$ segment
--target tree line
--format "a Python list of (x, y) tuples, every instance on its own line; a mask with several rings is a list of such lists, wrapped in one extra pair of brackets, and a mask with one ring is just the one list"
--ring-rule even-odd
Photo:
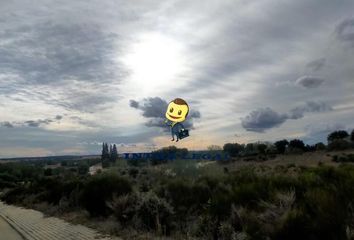
[[(267, 142), (260, 142), (244, 144), (234, 143), (227, 143), (223, 145), (223, 150), (229, 153), (232, 157), (243, 155), (271, 154), (297, 153), (325, 150), (343, 150), (348, 149), (354, 147), (354, 129), (350, 134), (344, 130), (339, 130), (331, 133), (327, 136), (327, 145), (322, 142), (317, 143), (312, 145), (306, 144), (300, 139), (293, 139), (289, 141), (286, 139), (280, 140), (273, 143)], [(209, 148), (211, 149), (215, 149), (215, 146)]]

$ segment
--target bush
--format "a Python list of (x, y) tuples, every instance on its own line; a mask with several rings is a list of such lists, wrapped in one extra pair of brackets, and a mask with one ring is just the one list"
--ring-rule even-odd
[(235, 157), (242, 151), (243, 151), (245, 146), (237, 143), (227, 143), (223, 146), (223, 150), (228, 153), (231, 157)]
[(25, 187), (23, 186), (20, 186), (13, 188), (7, 191), (1, 196), (1, 200), (7, 203), (8, 204), (16, 204), (22, 202), (22, 201), (26, 196), (27, 192)]
[(348, 141), (340, 139), (335, 139), (337, 140), (334, 140), (328, 144), (328, 150), (343, 150), (348, 149), (352, 146), (351, 145)]
[(300, 153), (306, 150), (306, 149), (305, 145), (303, 141), (298, 139), (294, 139), (290, 141), (288, 147), (289, 145), (288, 152), (291, 153)]
[(128, 172), (130, 174), (128, 175), (134, 178), (136, 178), (137, 174), (138, 176), (139, 170), (136, 168), (130, 168)]
[(320, 142), (315, 144), (316, 151), (326, 150), (326, 145), (324, 143)]
[(8, 182), (0, 179), (0, 189), (7, 188), (12, 188), (16, 186), (16, 184), (12, 182)]
[(132, 186), (130, 182), (126, 179), (112, 174), (101, 174), (90, 178), (84, 186), (82, 194), (80, 200), (81, 204), (87, 209), (91, 216), (106, 216), (111, 212), (109, 208), (106, 203), (106, 201), (110, 201), (114, 195), (118, 196), (130, 193), (132, 190)]
[(117, 220), (124, 226), (125, 226), (129, 223), (130, 223), (137, 211), (138, 206), (140, 199), (139, 199), (137, 194), (133, 193), (130, 193), (130, 194), (118, 196), (113, 196), (112, 200), (108, 202), (108, 204)]
[(278, 152), (278, 153), (283, 154), (285, 153), (286, 148), (289, 143), (286, 139), (282, 140), (281, 140), (274, 143), (275, 146)]
[(338, 130), (340, 131), (335, 131), (329, 134), (327, 138), (328, 142), (331, 142), (337, 140), (341, 140), (349, 136), (348, 132), (347, 132), (343, 130)]
[[(285, 219), (278, 228), (279, 228), (277, 232), (274, 235), (274, 239), (279, 240), (287, 239), (292, 240), (305, 239), (309, 239), (310, 234), (309, 229), (309, 225), (311, 224), (311, 220), (303, 211), (296, 209), (292, 209), (287, 215)], [(315, 239), (317, 238), (312, 238)]]
[(166, 197), (172, 204), (172, 206), (177, 210), (179, 216), (185, 217), (185, 215), (188, 211), (192, 212), (197, 210), (201, 208), (203, 204), (207, 203), (208, 199), (210, 198), (211, 194), (210, 190), (206, 184), (202, 182), (197, 183), (193, 183), (179, 179), (177, 180), (172, 180), (167, 183), (165, 187)]
[(13, 183), (18, 181), (18, 178), (15, 176), (6, 172), (2, 173), (0, 173), (0, 180), (6, 181), (7, 182), (11, 182)]
[(149, 230), (156, 230), (160, 234), (169, 235), (171, 230), (172, 222), (172, 217), (174, 213), (172, 206), (168, 204), (166, 200), (159, 198), (156, 194), (152, 192), (148, 192), (141, 195), (137, 209), (137, 216), (141, 219), (142, 227)]
[(336, 155), (333, 156), (332, 161), (337, 162), (343, 162), (341, 163), (350, 162), (354, 162), (354, 154), (349, 154), (345, 156), (339, 156), (339, 157)]

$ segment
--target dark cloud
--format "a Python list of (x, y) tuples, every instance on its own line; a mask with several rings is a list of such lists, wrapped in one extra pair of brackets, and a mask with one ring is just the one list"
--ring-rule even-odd
[(46, 22), (35, 26), (25, 24), (10, 30), (0, 32), (0, 39), (5, 40), (5, 44), (0, 45), (0, 71), (9, 72), (16, 74), (27, 80), (26, 83), (37, 83), (44, 84), (70, 79), (89, 81), (108, 81), (114, 77), (113, 62), (111, 55), (113, 48), (113, 40), (118, 37), (114, 34), (102, 32), (99, 27), (92, 24), (59, 24), (51, 22)]
[[(162, 128), (167, 131), (168, 129), (166, 124), (164, 123), (166, 110), (169, 103), (163, 99), (159, 97), (149, 97), (151, 98), (146, 98), (139, 102), (134, 100), (130, 100), (130, 107), (138, 109), (142, 111), (142, 115), (146, 118), (149, 120), (144, 124), (149, 127), (157, 127)], [(196, 110), (190, 110), (187, 119), (183, 124), (185, 128), (194, 129), (193, 122), (194, 119), (200, 118), (200, 112)]]
[(0, 31), (0, 38), (2, 42), (0, 46), (0, 72), (17, 76), (16, 80), (12, 81), (4, 90), (0, 88), (0, 92), (16, 95), (21, 94), (27, 100), (39, 100), (51, 105), (61, 106), (68, 110), (78, 110), (84, 112), (92, 112), (105, 108), (105, 104), (113, 102), (117, 100), (113, 93), (118, 92), (117, 88), (121, 78), (127, 74), (119, 62), (114, 60), (114, 54), (118, 53), (119, 49), (116, 44), (119, 39), (118, 35), (104, 30), (96, 24), (69, 23), (63, 23), (48, 21), (37, 24), (25, 23), (14, 26), (10, 29)]
[(304, 113), (311, 112), (322, 112), (331, 111), (332, 109), (332, 107), (327, 104), (323, 102), (308, 101), (310, 102), (305, 102), (307, 103), (303, 106), (300, 106), (293, 109), (290, 112), (289, 118), (294, 119), (298, 119), (303, 117), (304, 115)]
[(318, 71), (320, 70), (325, 66), (326, 62), (326, 58), (319, 58), (321, 59), (317, 59), (308, 63), (306, 66), (313, 71)]
[(139, 102), (132, 100), (130, 102), (130, 106), (134, 108), (136, 108), (142, 110), (142, 115), (147, 118), (164, 118), (166, 110), (168, 103), (164, 100), (158, 97), (152, 97), (142, 100), (144, 101)]
[(30, 127), (38, 127), (42, 125), (47, 125), (53, 122), (53, 120), (51, 119), (42, 119), (44, 120), (38, 119), (40, 120), (29, 120), (24, 122), (24, 125), (26, 125)]
[(138, 102), (134, 100), (130, 100), (130, 107), (132, 107), (137, 109), (139, 107), (139, 103)]
[(54, 122), (60, 122), (60, 120), (64, 117), (60, 115), (58, 115), (53, 118), (42, 119), (34, 120), (28, 120), (21, 122), (13, 121), (15, 122), (7, 122), (9, 121), (3, 122), (0, 125), (8, 128), (21, 127), (39, 127), (43, 125), (47, 125)]
[(318, 77), (312, 76), (305, 76), (298, 78), (295, 82), (296, 85), (301, 86), (305, 88), (316, 88), (320, 86), (324, 81), (324, 79)]
[(344, 20), (339, 24), (337, 25), (335, 31), (338, 39), (342, 41), (349, 42), (354, 46), (354, 18), (349, 18)]
[(250, 113), (246, 117), (242, 118), (241, 119), (241, 123), (242, 127), (246, 129), (248, 131), (259, 132), (263, 132), (268, 129), (280, 126), (283, 123), (289, 118), (286, 114), (280, 114), (276, 112), (270, 108), (260, 108), (262, 109), (255, 110)]
[(258, 132), (262, 133), (266, 130), (271, 128), (278, 127), (286, 121), (290, 119), (299, 119), (303, 117), (304, 113), (317, 112), (321, 112), (330, 111), (333, 109), (326, 104), (322, 102), (317, 102), (311, 101), (302, 106), (297, 107), (291, 110), (289, 114), (282, 114), (276, 112), (270, 108), (263, 108), (253, 111), (243, 118), (241, 118), (241, 123), (242, 127), (249, 131)]

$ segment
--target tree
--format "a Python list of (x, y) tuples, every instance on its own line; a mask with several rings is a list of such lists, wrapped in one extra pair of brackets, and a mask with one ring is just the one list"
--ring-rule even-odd
[(109, 155), (110, 161), (112, 158), (113, 147), (111, 143), (109, 146)]
[(78, 173), (81, 175), (86, 175), (88, 173), (89, 169), (89, 168), (88, 164), (84, 163), (81, 163), (78, 167)]
[(306, 150), (305, 145), (303, 141), (298, 139), (294, 139), (290, 141), (289, 144), (289, 148), (293, 149), (297, 149)]
[(309, 152), (313, 152), (316, 151), (316, 145), (312, 145), (306, 144), (305, 149), (305, 151)]
[(234, 157), (238, 155), (240, 151), (244, 150), (244, 145), (243, 145), (236, 143), (227, 143), (223, 146), (223, 150), (228, 153), (229, 153), (231, 157)]
[(354, 128), (351, 133), (351, 139), (350, 137), (351, 141), (353, 141), (354, 143)]
[(328, 144), (328, 150), (344, 150), (350, 148), (351, 146), (350, 142), (347, 141), (342, 139), (336, 139), (332, 141)]
[(326, 149), (326, 145), (324, 143), (320, 142), (319, 142), (315, 144), (316, 150), (316, 151), (325, 150)]
[(107, 166), (107, 163), (110, 159), (110, 154), (109, 150), (108, 145), (107, 143), (103, 143), (102, 146), (102, 154), (101, 156), (102, 166), (105, 166), (103, 165)]
[(113, 146), (110, 154), (110, 158), (111, 162), (116, 162), (116, 161), (118, 158), (118, 153), (117, 149), (116, 144), (113, 144)]
[(276, 141), (274, 144), (276, 148), (279, 153), (284, 154), (287, 146), (289, 145), (289, 143), (286, 139), (282, 139), (284, 140)]
[(257, 149), (260, 154), (265, 154), (267, 147), (267, 145), (262, 143), (261, 143), (257, 145)]
[(222, 149), (220, 146), (216, 145), (210, 145), (206, 148), (210, 151), (221, 151)]
[(338, 130), (340, 131), (335, 131), (329, 134), (327, 138), (328, 142), (331, 142), (335, 140), (343, 139), (349, 136), (349, 134), (344, 130)]
[(255, 151), (255, 147), (253, 143), (250, 143), (246, 144), (244, 151), (245, 150), (247, 152), (254, 152)]

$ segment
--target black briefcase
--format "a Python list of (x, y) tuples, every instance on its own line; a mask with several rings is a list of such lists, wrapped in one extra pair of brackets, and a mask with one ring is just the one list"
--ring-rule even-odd
[(189, 136), (189, 130), (187, 129), (182, 129), (184, 130), (180, 130), (178, 134), (179, 139), (181, 139), (185, 138)]

